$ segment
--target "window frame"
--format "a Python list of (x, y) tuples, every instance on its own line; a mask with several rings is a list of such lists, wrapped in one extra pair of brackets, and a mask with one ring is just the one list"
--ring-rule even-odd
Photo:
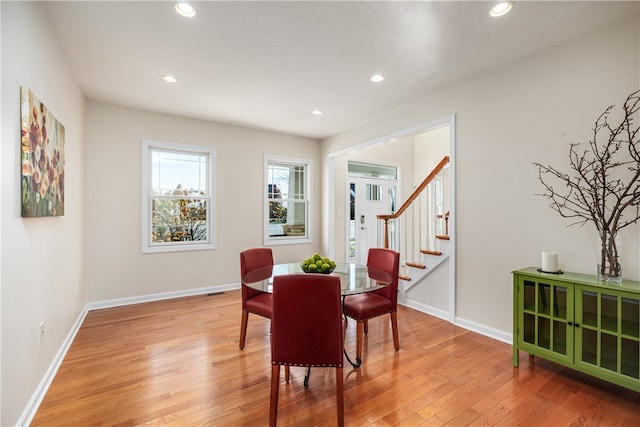
[[(208, 250), (216, 249), (215, 239), (217, 234), (215, 229), (216, 203), (215, 173), (216, 169), (216, 148), (207, 146), (192, 145), (147, 139), (142, 139), (141, 149), (141, 253), (159, 253), (189, 251)], [(152, 151), (164, 151), (174, 153), (203, 155), (207, 157), (207, 227), (207, 239), (203, 241), (183, 241), (167, 243), (151, 243), (152, 229), (152, 199), (156, 196), (152, 192)]]
[[(313, 213), (312, 183), (313, 163), (311, 159), (281, 156), (269, 154), (265, 154), (264, 159), (264, 178), (263, 193), (264, 201), (263, 205), (264, 215), (263, 225), (264, 231), (264, 246), (313, 243), (313, 229), (312, 225)], [(269, 236), (269, 203), (271, 199), (269, 197), (269, 185), (268, 172), (270, 164), (286, 164), (294, 166), (302, 166), (304, 175), (304, 199), (301, 200), (305, 202), (305, 236)]]

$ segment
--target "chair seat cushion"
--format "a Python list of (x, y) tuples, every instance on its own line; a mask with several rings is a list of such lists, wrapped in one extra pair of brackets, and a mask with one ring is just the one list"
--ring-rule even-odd
[(344, 314), (358, 321), (362, 321), (385, 314), (392, 312), (392, 304), (389, 299), (373, 293), (363, 293), (365, 294), (350, 295), (345, 298), (344, 307)]
[(254, 297), (246, 301), (246, 308), (248, 312), (256, 314), (270, 319), (272, 315), (273, 298), (271, 293), (265, 293)]

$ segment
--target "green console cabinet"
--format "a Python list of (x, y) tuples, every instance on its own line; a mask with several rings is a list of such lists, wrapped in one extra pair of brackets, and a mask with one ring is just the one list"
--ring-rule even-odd
[(575, 273), (553, 274), (540, 272), (534, 267), (513, 271), (514, 316), (513, 339), (513, 365), (518, 367), (520, 350), (575, 369), (640, 393), (640, 282), (626, 280), (618, 284), (599, 282), (595, 276)]

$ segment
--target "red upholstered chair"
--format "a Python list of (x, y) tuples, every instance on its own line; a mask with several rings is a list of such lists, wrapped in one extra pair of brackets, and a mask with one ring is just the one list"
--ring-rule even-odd
[(363, 335), (368, 333), (368, 320), (389, 313), (391, 322), (395, 350), (399, 351), (399, 343), (397, 321), (397, 302), (399, 267), (399, 253), (390, 249), (378, 248), (371, 248), (368, 253), (367, 266), (371, 268), (382, 270), (390, 274), (393, 279), (391, 284), (379, 290), (345, 297), (344, 310), (345, 315), (357, 321), (357, 338), (356, 342), (357, 350), (357, 364), (362, 360)]
[[(272, 313), (272, 294), (251, 288), (242, 281), (242, 315), (239, 348), (243, 349), (245, 345), (247, 326), (249, 313), (253, 313), (263, 317), (271, 319)], [(256, 269), (274, 265), (272, 250), (269, 248), (252, 248), (241, 252), (240, 257), (241, 280), (247, 273)]]
[(318, 367), (336, 367), (337, 408), (338, 426), (344, 426), (344, 412), (343, 393), (344, 389), (343, 366), (344, 332), (341, 301), (341, 286), (338, 276), (300, 273), (273, 277), (273, 304), (271, 346), (272, 360), (270, 414), (269, 418), (270, 426), (276, 426), (281, 365), (285, 365), (285, 378), (288, 383), (290, 366)]

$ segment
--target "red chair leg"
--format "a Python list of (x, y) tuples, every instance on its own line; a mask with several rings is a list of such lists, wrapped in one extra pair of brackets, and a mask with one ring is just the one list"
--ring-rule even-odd
[(249, 312), (248, 311), (243, 309), (242, 312), (241, 327), (239, 345), (239, 349), (243, 349), (245, 345), (246, 336)]
[(280, 365), (276, 364), (272, 364), (271, 381), (270, 407), (269, 418), (269, 427), (276, 427), (277, 417), (278, 397), (279, 389)]
[(336, 379), (337, 407), (338, 427), (344, 427), (344, 387), (343, 368), (339, 366), (336, 370)]
[(290, 367), (289, 365), (285, 365), (285, 379), (286, 383), (289, 383), (290, 377)]
[(356, 336), (357, 334), (356, 343), (356, 354), (358, 359), (362, 361), (363, 339), (363, 330), (365, 322), (357, 322), (357, 327)]
[(368, 320), (366, 320), (362, 323), (364, 323), (364, 334), (368, 334)]
[(395, 350), (398, 351), (400, 347), (399, 344), (399, 339), (397, 321), (397, 312), (392, 312), (391, 315), (391, 322), (393, 335), (394, 343)]

